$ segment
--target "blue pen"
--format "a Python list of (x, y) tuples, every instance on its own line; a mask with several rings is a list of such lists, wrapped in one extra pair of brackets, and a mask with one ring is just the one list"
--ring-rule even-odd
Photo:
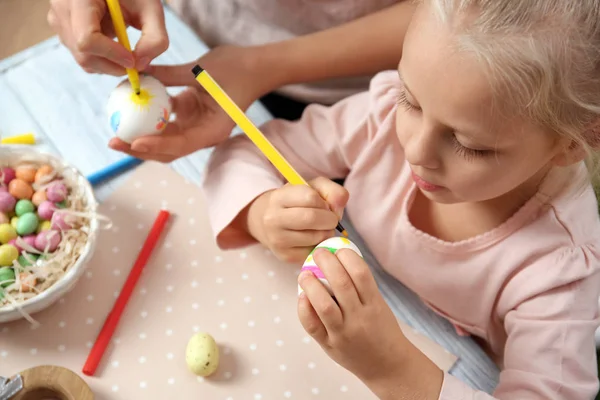
[(142, 163), (143, 160), (134, 157), (128, 156), (88, 176), (87, 178), (91, 185), (95, 186), (117, 175)]

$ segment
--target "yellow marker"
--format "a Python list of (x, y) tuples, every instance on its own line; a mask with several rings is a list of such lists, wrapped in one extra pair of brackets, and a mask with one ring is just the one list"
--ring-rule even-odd
[[(195, 65), (192, 69), (196, 79), (203, 87), (215, 100), (219, 105), (242, 130), (284, 177), (289, 183), (294, 184), (309, 185), (270, 142), (246, 115), (214, 80), (206, 70), (202, 69), (199, 65)], [(347, 232), (339, 222), (336, 229), (341, 232), (344, 236), (348, 236)]]
[[(118, 0), (106, 0), (108, 8), (118, 40), (127, 50), (131, 52), (131, 46), (127, 35), (126, 28), (120, 5)], [(138, 72), (136, 69), (127, 68), (126, 71), (130, 82), (136, 94), (140, 94), (140, 84)]]
[(0, 141), (1, 144), (23, 144), (32, 145), (36, 143), (34, 135), (31, 133), (27, 133), (23, 134), (4, 138), (3, 137)]

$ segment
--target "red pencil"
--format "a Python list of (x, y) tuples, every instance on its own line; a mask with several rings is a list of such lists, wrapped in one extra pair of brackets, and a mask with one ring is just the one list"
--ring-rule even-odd
[(85, 375), (92, 376), (95, 372), (111, 339), (130, 297), (141, 274), (163, 230), (170, 215), (169, 211), (161, 210), (155, 221), (153, 226), (149, 233), (134, 265), (131, 270), (127, 279), (111, 311), (107, 317), (103, 326), (89, 354), (82, 371)]

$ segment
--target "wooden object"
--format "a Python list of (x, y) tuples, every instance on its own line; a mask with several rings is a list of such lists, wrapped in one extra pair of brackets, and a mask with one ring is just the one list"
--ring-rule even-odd
[(64, 367), (48, 365), (44, 365), (28, 369), (20, 373), (23, 381), (23, 389), (14, 396), (11, 400), (45, 400), (49, 399), (64, 400), (94, 400), (94, 395), (85, 381), (74, 372)]

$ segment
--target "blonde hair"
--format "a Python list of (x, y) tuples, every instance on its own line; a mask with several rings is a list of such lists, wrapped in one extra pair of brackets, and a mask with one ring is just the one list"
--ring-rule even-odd
[(538, 124), (572, 140), (577, 145), (586, 151), (588, 168), (593, 178), (598, 178), (599, 163), (598, 148), (600, 144), (600, 0), (427, 0), (441, 20), (449, 24), (457, 35), (460, 49), (470, 51), (486, 64), (493, 80), (493, 86), (501, 90), (506, 98), (510, 99), (510, 110), (522, 113)]

